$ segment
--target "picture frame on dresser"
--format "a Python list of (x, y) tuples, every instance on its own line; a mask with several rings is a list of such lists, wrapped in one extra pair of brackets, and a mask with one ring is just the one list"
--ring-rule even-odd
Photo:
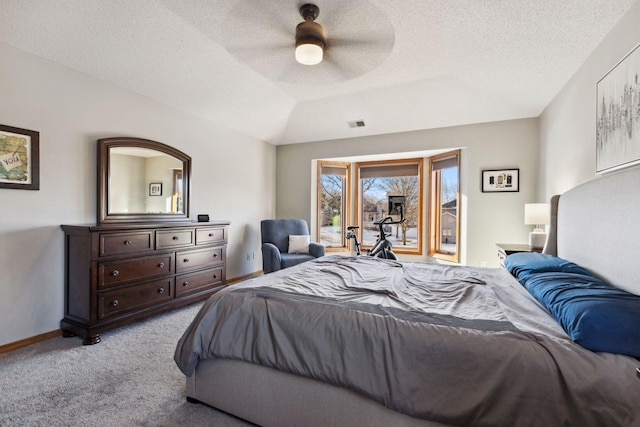
[(483, 170), (481, 178), (482, 188), (482, 192), (519, 192), (519, 169), (516, 168), (512, 169), (501, 169)]
[(0, 125), (0, 188), (31, 190), (39, 190), (39, 132), (5, 125)]

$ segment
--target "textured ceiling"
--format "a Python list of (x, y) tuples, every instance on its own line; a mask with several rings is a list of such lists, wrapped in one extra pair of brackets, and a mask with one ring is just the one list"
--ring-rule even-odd
[[(293, 60), (295, 25), (303, 20), (297, 11), (304, 2), (293, 0), (0, 0), (0, 41), (273, 144), (297, 143), (538, 116), (635, 0), (316, 0), (321, 12), (317, 20), (327, 33), (328, 47), (323, 64), (304, 67)], [(346, 121), (365, 120), (366, 127), (350, 128)]]

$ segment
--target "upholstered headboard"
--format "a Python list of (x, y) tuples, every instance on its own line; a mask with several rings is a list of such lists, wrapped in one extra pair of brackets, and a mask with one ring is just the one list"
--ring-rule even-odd
[(551, 201), (551, 222), (548, 241), (544, 251), (576, 263), (621, 289), (640, 295), (640, 166), (603, 176), (578, 186), (558, 196), (554, 196)]

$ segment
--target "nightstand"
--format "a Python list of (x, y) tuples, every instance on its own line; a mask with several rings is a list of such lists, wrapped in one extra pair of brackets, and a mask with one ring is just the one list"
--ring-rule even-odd
[(533, 248), (526, 244), (509, 244), (497, 243), (496, 246), (498, 250), (498, 259), (500, 268), (505, 268), (504, 263), (505, 258), (509, 255), (514, 253), (525, 252), (542, 252), (542, 248)]

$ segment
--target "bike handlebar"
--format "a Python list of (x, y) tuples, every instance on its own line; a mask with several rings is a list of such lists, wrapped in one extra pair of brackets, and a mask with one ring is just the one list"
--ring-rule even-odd
[(392, 225), (404, 223), (406, 220), (406, 218), (404, 218), (398, 221), (393, 221), (393, 219), (390, 215), (382, 220), (378, 221), (376, 221), (372, 224), (377, 225), (389, 224)]

